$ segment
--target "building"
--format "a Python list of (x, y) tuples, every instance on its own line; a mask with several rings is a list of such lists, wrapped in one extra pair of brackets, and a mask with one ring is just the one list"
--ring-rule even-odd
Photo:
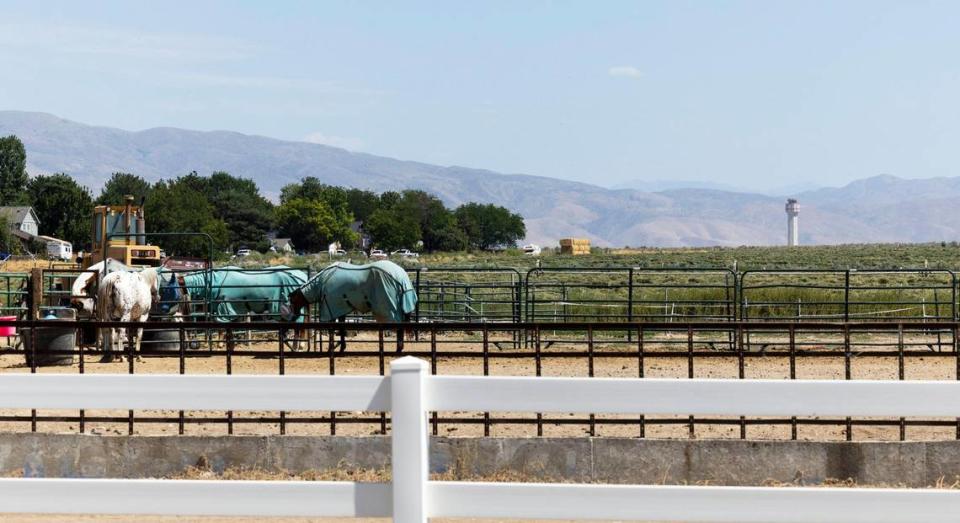
[(371, 246), (372, 242), (371, 238), (368, 234), (364, 232), (363, 227), (363, 221), (353, 221), (350, 226), (351, 231), (355, 233), (359, 236), (358, 244), (359, 250), (367, 251)]
[(270, 250), (279, 253), (292, 253), (295, 249), (290, 238), (274, 238), (270, 240)]
[(22, 244), (26, 246), (39, 235), (39, 221), (31, 206), (6, 206), (0, 208), (0, 217), (5, 218), (10, 231), (14, 236), (21, 240)]
[(798, 218), (799, 212), (799, 205), (796, 199), (791, 198), (786, 201), (785, 209), (787, 216), (787, 246), (799, 246)]

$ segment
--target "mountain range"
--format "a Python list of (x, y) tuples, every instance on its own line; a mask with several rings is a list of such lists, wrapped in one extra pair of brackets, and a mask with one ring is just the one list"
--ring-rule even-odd
[[(154, 128), (136, 132), (72, 122), (46, 113), (0, 111), (0, 135), (16, 134), (26, 146), (30, 174), (65, 172), (96, 192), (113, 171), (132, 172), (151, 180), (174, 177), (194, 171), (205, 174), (218, 170), (253, 179), (267, 196), (275, 198), (282, 186), (312, 175), (326, 183), (375, 190), (423, 189), (440, 196), (450, 207), (469, 201), (500, 204), (525, 216), (529, 241), (551, 246), (562, 237), (587, 237), (600, 246), (701, 246), (776, 245), (785, 243), (786, 227), (783, 197), (732, 190), (721, 184), (701, 183), (696, 187), (672, 185), (661, 181), (649, 186), (657, 190), (644, 190), (643, 182), (631, 182), (621, 188), (607, 188), (590, 184), (522, 174), (503, 174), (481, 169), (426, 164), (349, 151), (325, 145), (281, 140), (226, 131), (204, 132), (171, 128)], [(800, 239), (802, 244), (951, 241), (960, 239), (960, 177), (907, 180), (886, 174), (862, 179), (839, 188), (821, 188), (790, 195), (800, 201)]]

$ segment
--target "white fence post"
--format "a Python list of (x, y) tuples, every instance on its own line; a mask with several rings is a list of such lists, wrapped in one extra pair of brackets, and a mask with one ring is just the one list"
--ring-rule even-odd
[(392, 491), (393, 521), (397, 523), (426, 523), (427, 519), (428, 444), (425, 396), (427, 392), (426, 382), (427, 370), (425, 361), (409, 356), (392, 361), (390, 378), (392, 423)]

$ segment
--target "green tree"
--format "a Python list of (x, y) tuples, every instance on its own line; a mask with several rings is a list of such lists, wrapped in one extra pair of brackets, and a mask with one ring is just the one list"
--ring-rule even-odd
[(375, 192), (359, 189), (352, 188), (346, 190), (346, 194), (348, 202), (348, 207), (355, 220), (366, 221), (371, 214), (379, 207), (380, 201), (379, 197)]
[(379, 209), (373, 212), (364, 224), (364, 229), (371, 237), (374, 246), (388, 251), (403, 248), (413, 248), (421, 238), (421, 231), (416, 217), (403, 212), (399, 207), (389, 209)]
[(428, 252), (439, 251), (453, 251), (464, 250), (467, 246), (467, 237), (460, 229), (452, 212), (446, 208), (440, 199), (422, 190), (407, 190), (402, 192), (400, 198), (395, 207), (399, 212), (413, 216), (417, 220), (420, 230), (420, 236), (423, 242), (423, 249)]
[[(201, 232), (209, 234), (213, 240), (214, 257), (220, 254), (229, 244), (229, 231), (225, 223), (215, 215), (214, 209), (203, 193), (197, 191), (194, 186), (195, 180), (188, 177), (182, 177), (172, 181), (159, 181), (152, 188), (150, 198), (146, 201), (144, 211), (147, 218), (147, 232)], [(172, 236), (170, 237), (154, 237), (154, 241), (170, 255), (193, 256), (206, 257), (209, 251), (209, 243), (205, 238)]]
[(268, 231), (272, 230), (275, 224), (275, 215), (273, 206), (270, 201), (260, 195), (259, 190), (254, 180), (233, 176), (225, 172), (215, 172), (205, 181), (203, 189), (206, 197), (213, 207), (215, 216), (225, 223), (229, 232), (229, 243), (234, 249), (243, 246), (265, 252), (269, 248)]
[(0, 215), (0, 252), (7, 253), (13, 253), (18, 252), (19, 244), (19, 240), (11, 233), (8, 220), (5, 216)]
[[(292, 184), (285, 186), (281, 189), (281, 206), (295, 200), (304, 200), (314, 202), (322, 202), (333, 215), (333, 223), (329, 238), (331, 242), (338, 241), (346, 248), (350, 248), (356, 244), (358, 237), (350, 228), (354, 218), (350, 208), (347, 190), (341, 187), (332, 186), (321, 183), (317, 178), (307, 177), (297, 184)], [(299, 245), (303, 242), (294, 237), (295, 244)], [(324, 250), (327, 245), (322, 245)]]
[(60, 173), (47, 176), (41, 175), (35, 177), (28, 182), (27, 187), (30, 202), (39, 221), (39, 230), (43, 234), (65, 240), (76, 245), (83, 245), (89, 242), (90, 236), (93, 200), (89, 190), (76, 183), (69, 175)]
[(15, 135), (0, 138), (0, 205), (22, 205), (28, 203), (29, 199), (27, 192), (28, 175), (26, 171), (26, 151), (21, 141)]
[(522, 216), (511, 212), (505, 208), (491, 204), (468, 203), (458, 207), (454, 213), (459, 225), (468, 239), (470, 247), (477, 249), (488, 249), (501, 246), (512, 246), (526, 234), (525, 226)]
[(130, 195), (134, 196), (135, 203), (139, 205), (140, 201), (148, 198), (152, 187), (150, 183), (145, 179), (134, 174), (118, 172), (114, 172), (111, 177), (104, 185), (96, 201), (97, 205), (121, 205), (125, 204), (125, 196)]
[(339, 226), (334, 212), (327, 203), (321, 200), (302, 198), (293, 198), (286, 201), (280, 205), (277, 211), (277, 217), (281, 234), (291, 237), (297, 247), (312, 251), (325, 250), (329, 244), (336, 240)]

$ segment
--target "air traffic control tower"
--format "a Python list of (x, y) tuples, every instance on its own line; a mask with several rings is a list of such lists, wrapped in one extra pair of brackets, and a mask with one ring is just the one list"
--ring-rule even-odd
[(795, 246), (799, 245), (798, 221), (799, 209), (799, 205), (796, 199), (791, 198), (786, 201), (785, 209), (787, 216), (787, 246)]

